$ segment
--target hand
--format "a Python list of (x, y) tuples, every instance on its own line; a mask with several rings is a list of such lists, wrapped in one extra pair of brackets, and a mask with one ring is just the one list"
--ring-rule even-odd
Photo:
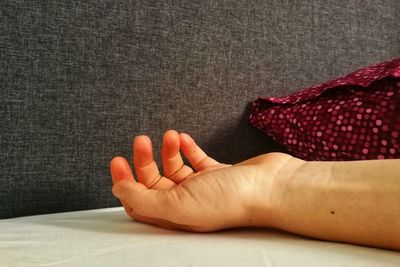
[[(111, 173), (113, 181), (113, 194), (120, 199), (128, 215), (136, 220), (168, 228), (205, 232), (228, 228), (246, 226), (273, 226), (274, 222), (272, 192), (275, 176), (283, 174), (281, 170), (292, 157), (282, 153), (271, 153), (248, 160), (235, 165), (222, 164), (209, 157), (197, 145), (189, 135), (183, 133), (179, 134), (175, 131), (169, 131), (164, 134), (161, 154), (164, 176), (161, 175), (153, 157), (151, 140), (146, 136), (138, 136), (134, 142), (134, 165), (139, 182), (135, 181), (131, 169), (127, 160), (121, 157), (115, 157), (111, 162)], [(180, 149), (190, 163), (192, 167), (183, 164)]]

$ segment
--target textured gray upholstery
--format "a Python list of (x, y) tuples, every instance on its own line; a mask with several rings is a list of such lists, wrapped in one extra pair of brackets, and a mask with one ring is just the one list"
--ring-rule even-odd
[(349, 1), (345, 0), (283, 1), (147, 1), (78, 1), (5, 0), (0, 2), (0, 113), (1, 119), (0, 150), (0, 218), (54, 212), (116, 206), (119, 202), (111, 195), (111, 182), (108, 168), (110, 159), (118, 154), (132, 158), (131, 144), (134, 135), (147, 134), (154, 138), (157, 151), (163, 131), (172, 128), (192, 134), (210, 155), (223, 162), (236, 162), (258, 154), (281, 149), (248, 125), (248, 103), (261, 95), (279, 96), (312, 84), (339, 76), (360, 67), (400, 55), (399, 13), (400, 1)]

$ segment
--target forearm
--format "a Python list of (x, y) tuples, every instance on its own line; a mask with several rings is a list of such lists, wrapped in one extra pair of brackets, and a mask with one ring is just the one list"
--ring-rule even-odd
[(276, 217), (276, 227), (288, 231), (320, 239), (345, 242), (371, 246), (388, 248), (400, 250), (400, 160), (374, 160), (372, 161), (325, 162), (304, 162), (294, 173), (281, 180), (277, 179), (276, 188), (274, 213)]

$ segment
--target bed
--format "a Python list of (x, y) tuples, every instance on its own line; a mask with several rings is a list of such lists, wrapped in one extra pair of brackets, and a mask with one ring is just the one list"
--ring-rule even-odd
[(132, 221), (121, 209), (119, 201), (111, 194), (110, 159), (117, 154), (132, 159), (132, 140), (136, 135), (147, 134), (153, 138), (155, 148), (160, 148), (163, 131), (173, 129), (191, 134), (209, 155), (221, 162), (234, 163), (268, 152), (287, 150), (249, 125), (249, 104), (260, 96), (280, 97), (315, 83), (332, 79), (364, 66), (400, 56), (398, 15), (400, 10), (400, 0), (379, 1), (251, 1), (247, 0), (227, 1), (111, 1), (107, 0), (61, 1), (5, 0), (0, 3), (0, 266), (400, 266), (399, 252), (313, 240), (269, 229), (243, 229), (204, 234), (170, 231)]
[(127, 216), (122, 208), (111, 208), (31, 216), (2, 220), (0, 222), (0, 266), (308, 266), (400, 266), (400, 253), (394, 251), (337, 243), (314, 240), (271, 229), (238, 229), (202, 234), (168, 230), (134, 221)]

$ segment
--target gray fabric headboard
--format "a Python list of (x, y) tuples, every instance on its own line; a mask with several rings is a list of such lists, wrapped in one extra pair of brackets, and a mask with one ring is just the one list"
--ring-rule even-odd
[(400, 26), (398, 18), (400, 1), (325, 0), (303, 1), (165, 1), (79, 1), (4, 0), (0, 2), (0, 113), (1, 117), (0, 152), (0, 218), (55, 212), (107, 207), (119, 205), (111, 193), (111, 181), (108, 168), (110, 159), (117, 154), (131, 158), (133, 136), (146, 133), (153, 138), (158, 149), (163, 132), (172, 128), (192, 134), (210, 155), (221, 161), (233, 163), (259, 154), (283, 149), (249, 126), (247, 121), (249, 102), (262, 95), (279, 96), (309, 85), (339, 76), (360, 67), (400, 55)]

